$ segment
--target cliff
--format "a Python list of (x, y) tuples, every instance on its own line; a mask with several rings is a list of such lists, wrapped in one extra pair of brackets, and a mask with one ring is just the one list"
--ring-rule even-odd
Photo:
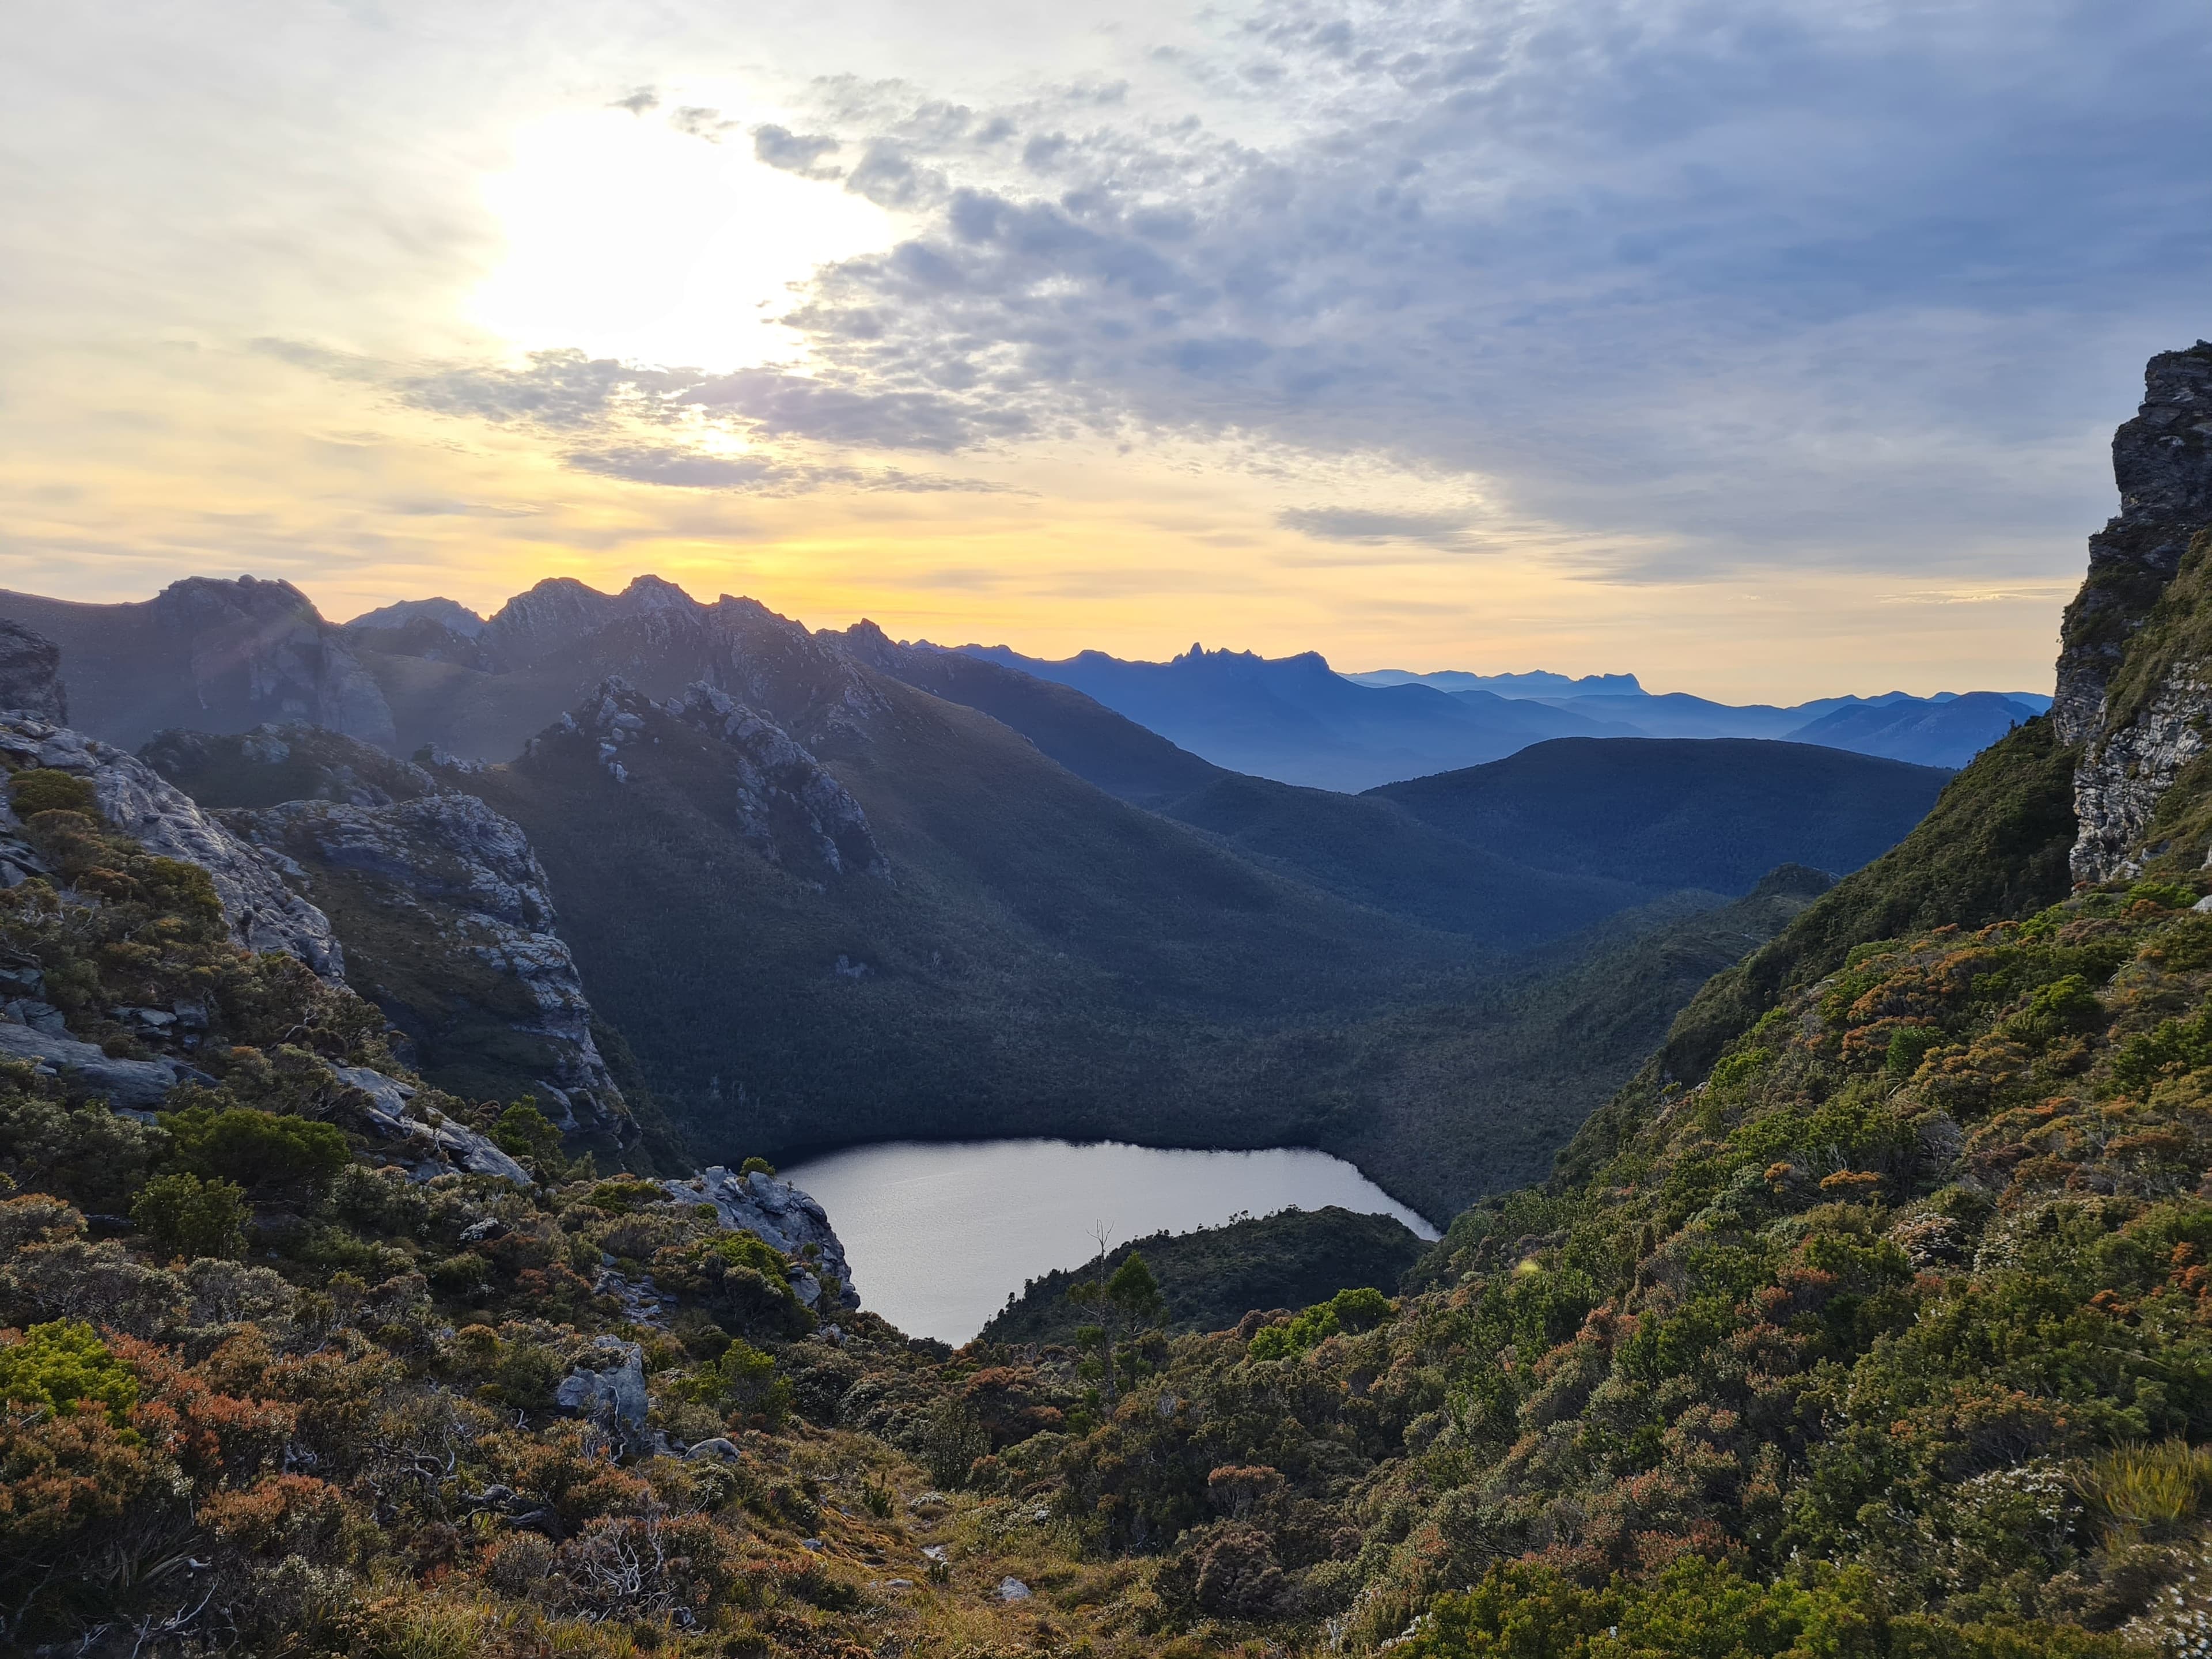
[(260, 851), (327, 912), (348, 945), (347, 979), (404, 1033), (424, 1075), (439, 1086), (468, 1097), (507, 1100), (527, 1094), (563, 1132), (617, 1152), (636, 1142), (640, 1129), (595, 1040), (593, 1011), (558, 925), (548, 878), (522, 830), (471, 795), (453, 790), (422, 767), (393, 759), (366, 744), (313, 726), (270, 726), (234, 737), (168, 731), (146, 746), (146, 759), (216, 811), (216, 821)]
[(2130, 879), (2171, 845), (2151, 833), (2161, 804), (2186, 768), (2204, 750), (2212, 697), (2212, 592), (2207, 582), (2205, 531), (2212, 526), (2212, 342), (2196, 346), (2150, 359), (2141, 412), (2114, 435), (2113, 455), (2122, 512), (2090, 541), (2089, 573), (2064, 619), (2054, 715), (2061, 741), (2081, 746), (2075, 787), (2080, 832), (2071, 863), (2077, 881)]

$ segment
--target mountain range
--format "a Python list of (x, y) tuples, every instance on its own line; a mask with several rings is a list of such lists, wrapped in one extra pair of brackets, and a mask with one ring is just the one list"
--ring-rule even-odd
[(1571, 678), (1544, 672), (1488, 676), (1455, 672), (1338, 673), (1316, 652), (1278, 659), (1197, 646), (1165, 663), (1123, 660), (1093, 650), (1054, 661), (1024, 656), (1004, 646), (963, 646), (957, 652), (1073, 688), (1228, 769), (1349, 793), (1503, 757), (1535, 742), (1565, 736), (1783, 738), (1954, 769), (2014, 726), (2049, 708), (2050, 698), (2028, 693), (1829, 697), (1792, 707), (1727, 705), (1680, 693), (1650, 695), (1631, 673)]
[[(0, 595), (0, 616), (54, 635), (78, 726), (129, 745), (244, 838), (289, 860), (296, 883), (350, 933), (349, 975), (408, 1038), (427, 1077), (459, 1093), (530, 1092), (572, 1133), (625, 1158), (670, 1134), (729, 1161), (886, 1137), (1061, 1133), (1196, 1146), (1310, 1144), (1346, 1154), (1404, 1200), (1441, 1218), (1476, 1193), (1535, 1172), (1576, 1120), (1618, 1083), (1698, 982), (1907, 830), (1937, 796), (1943, 772), (1807, 744), (1572, 738), (1366, 797), (1298, 787), (1219, 768), (1073, 689), (975, 656), (894, 643), (871, 624), (817, 633), (736, 597), (708, 605), (643, 577), (612, 595), (565, 579), (544, 581), (483, 619), (444, 600), (397, 605), (338, 627), (283, 583), (193, 579), (143, 602), (99, 607)], [(1540, 1038), (1570, 1007), (1594, 1033), (1565, 1068)], [(642, 1127), (626, 1130), (603, 1103), (619, 1094)], [(1663, 970), (1603, 973), (1633, 957)], [(1799, 874), (1753, 892), (1777, 866)]]

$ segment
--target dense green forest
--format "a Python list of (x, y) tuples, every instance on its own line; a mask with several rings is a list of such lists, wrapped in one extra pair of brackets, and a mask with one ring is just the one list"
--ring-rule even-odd
[(1333, 1206), (1315, 1211), (1291, 1210), (1182, 1234), (1161, 1233), (1116, 1245), (1085, 1267), (1054, 1271), (1028, 1281), (981, 1333), (989, 1344), (1073, 1344), (1080, 1328), (1093, 1322), (1092, 1311), (1068, 1293), (1085, 1279), (1107, 1278), (1133, 1255), (1142, 1255), (1164, 1304), (1159, 1328), (1175, 1334), (1228, 1328), (1253, 1310), (1297, 1309), (1327, 1301), (1341, 1291), (1363, 1287), (1391, 1292), (1427, 1249), (1419, 1237), (1393, 1217), (1357, 1213)]

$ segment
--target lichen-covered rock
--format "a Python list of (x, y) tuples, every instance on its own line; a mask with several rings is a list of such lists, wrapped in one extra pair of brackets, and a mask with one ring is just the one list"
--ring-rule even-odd
[[(222, 903), (229, 933), (236, 942), (256, 952), (279, 951), (296, 957), (326, 979), (339, 979), (345, 969), (343, 953), (325, 915), (287, 885), (276, 862), (246, 843), (136, 757), (75, 731), (22, 714), (0, 714), (0, 753), (15, 765), (51, 768), (90, 780), (103, 815), (114, 828), (137, 839), (151, 854), (198, 865), (207, 871)], [(12, 862), (23, 847), (12, 811), (0, 800), (0, 859)]]
[(432, 1076), (452, 1071), (465, 1093), (496, 1088), (503, 1070), (526, 1069), (509, 1083), (534, 1093), (549, 1116), (565, 1130), (633, 1142), (639, 1132), (592, 1036), (592, 1012), (568, 947), (559, 937), (547, 878), (521, 829), (472, 795), (439, 792), (371, 806), (317, 799), (222, 814), (223, 821), (258, 848), (288, 860), (311, 892), (323, 897), (356, 940), (354, 981), (423, 1047)]
[(609, 1336), (599, 1337), (580, 1363), (556, 1389), (556, 1402), (562, 1410), (585, 1416), (623, 1437), (634, 1436), (642, 1430), (650, 1407), (641, 1346)]
[(775, 1249), (811, 1267), (792, 1281), (803, 1303), (819, 1312), (825, 1288), (831, 1301), (856, 1310), (860, 1304), (842, 1247), (821, 1204), (790, 1182), (757, 1171), (741, 1175), (719, 1165), (704, 1169), (688, 1179), (664, 1181), (664, 1189), (678, 1200), (711, 1202), (723, 1227), (750, 1231)]
[(2196, 619), (2212, 606), (2212, 591), (2199, 567), (2212, 553), (2204, 535), (2212, 524), (2212, 342), (2164, 355), (2149, 361), (2142, 410), (2116, 433), (2113, 455), (2123, 511), (2090, 542), (2090, 573), (2066, 617), (2054, 714), (2063, 740), (2081, 745), (2074, 783), (2079, 834), (2070, 860), (2076, 881), (2124, 879), (2139, 873), (2159, 805), (2180, 773), (2203, 752), (2212, 711), (2212, 635)]
[(66, 696), (60, 677), (60, 650), (54, 642), (21, 623), (0, 618), (0, 710), (16, 710), (62, 726), (67, 723)]

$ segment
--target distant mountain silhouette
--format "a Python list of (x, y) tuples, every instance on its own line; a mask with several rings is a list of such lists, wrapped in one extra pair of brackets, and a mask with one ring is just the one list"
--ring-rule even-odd
[(1340, 676), (1316, 652), (1279, 659), (1196, 647), (1166, 663), (1131, 662), (1092, 651), (1058, 662), (1025, 657), (1005, 647), (963, 646), (961, 653), (1074, 688), (1182, 746), (1233, 770), (1322, 788), (1354, 792), (1383, 782), (1499, 758), (1532, 743), (1562, 735), (1633, 735), (1632, 729), (1538, 702), (1480, 690), (1448, 692), (1426, 684), (1363, 685)]
[(1957, 754), (1978, 752), (2042, 712), (2028, 703), (1995, 693), (1978, 692), (1930, 704), (1914, 700), (1838, 709), (1788, 734), (1794, 742), (1819, 744), (1925, 764), (1955, 765)]
[[(1566, 736), (1787, 738), (1956, 769), (2017, 721), (2047, 708), (2049, 700), (2018, 696), (2019, 714), (1996, 720), (1981, 692), (1969, 711), (1942, 713), (1963, 698), (1902, 694), (1823, 698), (1797, 706), (1729, 705), (1681, 693), (1650, 694), (1632, 673), (1571, 678), (1545, 672), (1492, 675), (1388, 670), (1341, 675), (1314, 652), (1279, 659), (1198, 647), (1164, 663), (1128, 661), (1093, 651), (1055, 661), (1027, 657), (1002, 646), (963, 646), (957, 653), (1077, 689), (1186, 749), (1231, 769), (1294, 783), (1349, 791), (1498, 759), (1531, 743)], [(1832, 714), (1894, 706), (1928, 718), (1818, 724)]]

